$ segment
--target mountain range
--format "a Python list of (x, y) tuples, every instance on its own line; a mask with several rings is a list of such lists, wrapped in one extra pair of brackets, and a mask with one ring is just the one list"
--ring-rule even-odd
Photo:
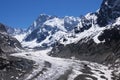
[[(6, 61), (10, 64), (11, 60), (14, 61), (10, 58), (13, 57), (16, 62), (12, 64), (16, 65), (16, 66), (13, 67), (18, 67), (22, 69), (23, 71), (24, 67), (20, 67), (23, 63), (26, 69), (27, 66), (29, 70), (30, 68), (34, 69), (32, 73), (28, 73), (30, 72), (26, 70), (27, 74), (29, 74), (25, 80), (79, 80), (119, 80), (120, 78), (120, 24), (120, 1), (118, 0), (103, 0), (103, 1), (99, 10), (95, 12), (86, 14), (85, 16), (76, 17), (72, 16), (67, 16), (63, 17), (53, 16), (45, 14), (40, 14), (36, 20), (25, 30), (21, 29), (16, 29), (0, 24), (0, 36), (1, 34), (0, 42), (3, 44), (0, 44), (0, 52), (3, 56), (4, 53), (6, 57), (5, 59), (1, 58), (2, 60), (0, 63), (2, 63), (1, 67), (7, 64), (8, 65)], [(16, 57), (20, 57), (20, 62), (16, 59)], [(12, 53), (16, 53), (11, 56), (9, 55)], [(55, 71), (59, 72), (55, 75)], [(21, 64), (20, 66), (15, 63)], [(31, 67), (30, 65), (35, 65)], [(9, 48), (8, 52), (6, 49), (8, 49)], [(21, 60), (24, 59), (26, 60)], [(32, 68), (35, 67), (37, 68)]]

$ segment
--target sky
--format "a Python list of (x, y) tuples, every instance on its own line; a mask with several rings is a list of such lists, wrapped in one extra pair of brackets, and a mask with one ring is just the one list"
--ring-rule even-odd
[(36, 20), (39, 15), (42, 14), (55, 15), (60, 17), (69, 16), (73, 16), (77, 17), (78, 16), (87, 14), (89, 12), (94, 12), (99, 9), (100, 6), (102, 2), (102, 0), (0, 0), (0, 23), (2, 23), (12, 27), (25, 28), (29, 27), (33, 22), (35, 20)]

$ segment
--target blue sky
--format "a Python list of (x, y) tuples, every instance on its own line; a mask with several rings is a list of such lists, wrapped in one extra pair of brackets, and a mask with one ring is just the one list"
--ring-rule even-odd
[(0, 0), (0, 22), (13, 27), (26, 28), (41, 14), (44, 13), (44, 14), (55, 15), (60, 17), (67, 16), (77, 16), (84, 15), (89, 12), (95, 12), (100, 7), (102, 0)]

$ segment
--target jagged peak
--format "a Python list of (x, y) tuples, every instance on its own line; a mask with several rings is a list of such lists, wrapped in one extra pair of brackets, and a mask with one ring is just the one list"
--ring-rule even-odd
[(50, 15), (43, 13), (38, 16), (46, 16), (50, 17), (52, 15)]
[(101, 5), (100, 9), (98, 13), (98, 17), (97, 21), (100, 26), (103, 27), (107, 25), (115, 20), (116, 20), (116, 18), (120, 17), (120, 0), (103, 0), (102, 4)]
[(3, 32), (7, 33), (6, 26), (5, 28), (4, 24), (0, 23), (0, 32)]

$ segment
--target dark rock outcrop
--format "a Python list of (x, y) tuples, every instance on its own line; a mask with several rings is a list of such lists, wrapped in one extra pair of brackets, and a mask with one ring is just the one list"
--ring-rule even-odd
[(20, 51), (22, 49), (23, 49), (21, 45), (18, 40), (14, 38), (7, 34), (7, 31), (4, 25), (2, 24), (0, 24), (0, 80), (16, 80), (21, 78), (21, 80), (24, 80), (23, 77), (26, 73), (28, 73), (32, 70), (34, 62), (26, 59), (13, 57), (14, 56), (10, 56), (10, 54)]
[(24, 80), (25, 77), (24, 76), (32, 71), (34, 62), (33, 61), (22, 58), (13, 57), (9, 57), (9, 60), (4, 59), (4, 60), (1, 61), (1, 57), (0, 60), (0, 80)]
[(7, 33), (7, 31), (4, 25), (0, 23), (0, 32), (4, 32)]
[(103, 1), (98, 14), (98, 19), (97, 20), (98, 24), (102, 27), (108, 25), (106, 24), (110, 23), (114, 22), (115, 19), (119, 17), (120, 17), (120, 1), (118, 0), (103, 0)]
[(22, 49), (22, 47), (18, 40), (14, 38), (7, 34), (7, 31), (4, 25), (2, 24), (0, 24), (0, 48), (3, 52), (8, 53), (16, 52), (21, 49)]

